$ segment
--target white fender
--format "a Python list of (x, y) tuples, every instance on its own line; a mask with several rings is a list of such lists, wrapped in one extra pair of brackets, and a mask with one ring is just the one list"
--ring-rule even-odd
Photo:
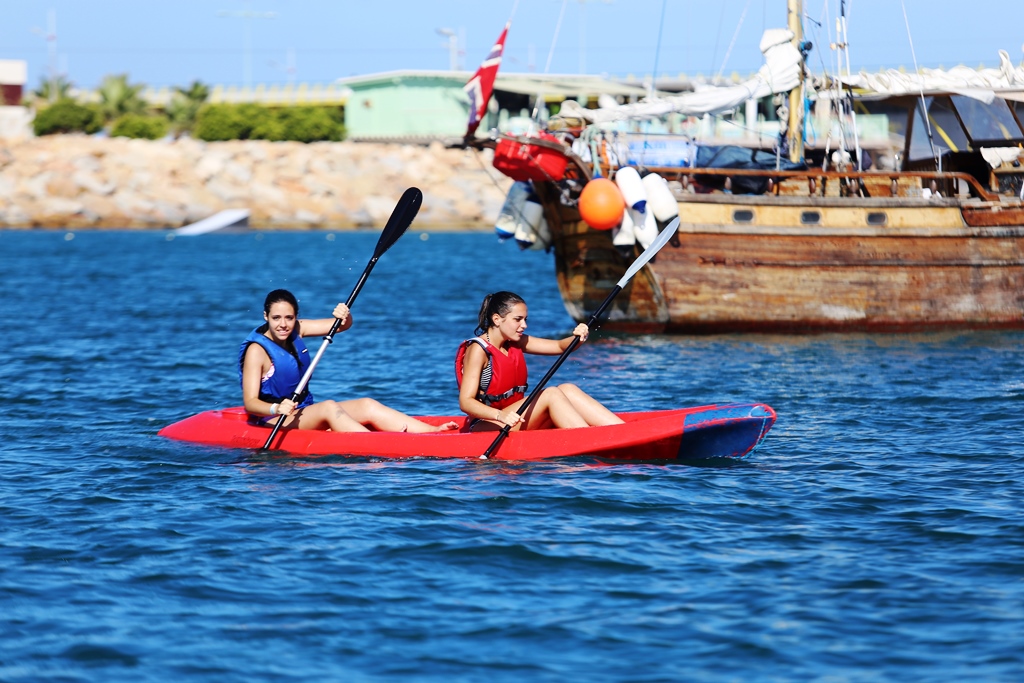
[(530, 195), (522, 205), (514, 234), (515, 239), (522, 249), (534, 247), (537, 237), (537, 230), (543, 217), (543, 208), (538, 199), (535, 195)]
[(614, 179), (622, 194), (628, 207), (642, 213), (646, 210), (647, 198), (643, 183), (636, 168), (631, 166), (623, 166), (616, 171)]
[(613, 228), (612, 233), (612, 238), (613, 244), (617, 247), (628, 247), (632, 246), (636, 243), (634, 217), (633, 210), (627, 208), (624, 210), (622, 222), (619, 227)]
[(647, 249), (658, 236), (659, 232), (657, 220), (653, 211), (648, 211), (647, 213), (636, 217), (635, 224), (635, 230), (636, 241), (639, 242), (643, 249)]
[(646, 192), (648, 212), (652, 213), (657, 220), (665, 223), (678, 215), (678, 203), (671, 191), (666, 180), (658, 174), (650, 173), (643, 178), (642, 182)]
[(552, 241), (552, 237), (549, 225), (543, 214), (535, 231), (536, 239), (531, 248), (538, 250), (546, 250), (550, 248)]
[(519, 181), (512, 183), (495, 224), (495, 232), (501, 241), (514, 237), (520, 222), (523, 222), (523, 208), (532, 190), (530, 183), (526, 181)]

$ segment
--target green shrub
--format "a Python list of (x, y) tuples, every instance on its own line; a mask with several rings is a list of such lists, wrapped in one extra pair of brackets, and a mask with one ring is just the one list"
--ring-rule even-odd
[(303, 106), (299, 107), (280, 109), (278, 116), (283, 125), (285, 139), (309, 143), (316, 141), (336, 141), (341, 139), (341, 130), (339, 125), (324, 108), (320, 107)]
[(278, 117), (274, 116), (267, 116), (255, 126), (251, 132), (252, 139), (256, 139), (274, 141), (282, 141), (287, 139), (284, 125)]
[(344, 128), (339, 121), (340, 111), (319, 107), (289, 107), (274, 109), (257, 104), (248, 103), (238, 105), (222, 104), (205, 106), (199, 111), (193, 131), (194, 137), (208, 141), (235, 140), (239, 139), (288, 140), (306, 142), (344, 139)]
[(167, 135), (169, 124), (168, 120), (161, 116), (150, 116), (135, 114), (124, 114), (113, 123), (110, 133), (112, 137), (140, 138), (153, 140), (162, 138)]
[(238, 114), (245, 123), (243, 131), (243, 139), (247, 139), (258, 138), (254, 131), (272, 126), (276, 118), (274, 111), (263, 105), (254, 103), (244, 103), (237, 105)]
[(102, 127), (102, 116), (95, 107), (82, 105), (70, 99), (63, 99), (37, 112), (33, 124), (34, 133), (38, 136), (62, 133), (81, 132), (92, 134), (98, 132)]
[(199, 139), (207, 141), (221, 141), (241, 139), (245, 139), (247, 126), (235, 105), (212, 104), (201, 107), (197, 115), (196, 123), (193, 129), (193, 136)]

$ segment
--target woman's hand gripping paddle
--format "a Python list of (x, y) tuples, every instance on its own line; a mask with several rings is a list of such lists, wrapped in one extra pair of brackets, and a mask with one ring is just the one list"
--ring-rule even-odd
[[(591, 316), (587, 322), (588, 327), (593, 328), (598, 319), (618, 294), (635, 274), (646, 265), (673, 236), (678, 228), (680, 220), (676, 216), (643, 253), (639, 255), (599, 307)], [(525, 400), (516, 412), (522, 416), (557, 370), (570, 354), (580, 343), (578, 335), (563, 352)], [(489, 459), (505, 438), (509, 434), (511, 427), (506, 424), (480, 459)]]
[[(379, 238), (372, 257), (363, 272), (345, 304), (351, 308), (369, 275), (378, 260), (407, 230), (415, 218), (422, 203), (422, 192), (417, 188), (409, 188), (403, 194), (390, 217)], [(307, 385), (315, 368), (326, 349), (332, 342), (341, 320), (335, 319), (328, 334), (324, 338), (319, 349), (290, 398), (294, 403)], [(263, 448), (268, 451), (285, 419), (283, 415), (275, 424), (272, 431)]]

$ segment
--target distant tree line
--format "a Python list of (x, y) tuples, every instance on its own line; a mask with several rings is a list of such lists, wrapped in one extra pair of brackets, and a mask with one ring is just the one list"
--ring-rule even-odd
[(154, 108), (141, 97), (142, 85), (129, 83), (127, 74), (105, 76), (98, 90), (99, 101), (82, 103), (72, 96), (72, 84), (64, 78), (44, 79), (40, 87), (32, 93), (31, 104), (37, 109), (33, 125), (36, 136), (78, 132), (94, 134), (106, 129), (110, 136), (151, 139), (187, 135), (206, 141), (253, 139), (309, 142), (342, 140), (345, 135), (341, 109), (337, 107), (316, 106), (269, 107), (259, 104), (211, 104), (209, 87), (197, 80), (186, 88), (176, 87), (170, 101), (165, 108)]

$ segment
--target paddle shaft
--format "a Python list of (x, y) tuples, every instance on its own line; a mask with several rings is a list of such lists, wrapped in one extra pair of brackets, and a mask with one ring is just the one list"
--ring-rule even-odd
[[(632, 277), (665, 245), (678, 228), (680, 218), (676, 217), (659, 235), (651, 244), (633, 263), (595, 312), (590, 317), (586, 325), (592, 328), (597, 322), (599, 318)], [(581, 341), (579, 336), (575, 336), (571, 342), (516, 411), (518, 415), (522, 416), (555, 373)], [(490, 446), (479, 459), (488, 459), (500, 445), (510, 432), (511, 426), (506, 423)]]
[[(409, 188), (403, 195), (392, 214), (379, 239), (373, 255), (365, 268), (346, 302), (346, 306), (351, 309), (357, 297), (381, 255), (406, 231), (417, 213), (422, 200), (422, 193), (416, 188)], [(329, 331), (289, 399), (296, 403), (306, 387), (316, 367), (328, 346), (332, 343), (341, 321), (335, 318)], [(285, 420), (285, 416), (281, 416), (276, 422), (263, 448), (268, 450)]]
[[(325, 335), (319, 348), (292, 395), (290, 400), (296, 401), (307, 385), (326, 348), (333, 342), (333, 338), (342, 321), (336, 317), (327, 335)], [(377, 260), (375, 257), (370, 261), (346, 302), (346, 306), (351, 308)]]
[[(551, 378), (569, 356), (579, 345), (581, 341), (580, 336), (574, 336), (572, 341), (537, 384), (527, 398), (516, 411), (519, 416), (523, 415)], [(595, 324), (598, 318), (612, 301), (622, 288), (617, 284), (595, 313), (589, 319), (587, 324), (590, 328)], [(480, 459), (488, 459), (498, 447), (511, 430), (511, 426), (506, 423), (502, 428), (497, 437)]]

